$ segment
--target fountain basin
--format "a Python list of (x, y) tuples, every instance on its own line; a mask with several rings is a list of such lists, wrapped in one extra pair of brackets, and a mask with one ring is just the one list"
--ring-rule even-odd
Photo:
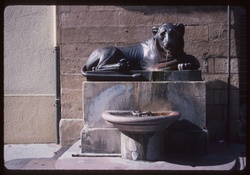
[(137, 133), (143, 134), (155, 132), (160, 131), (164, 129), (176, 121), (180, 118), (180, 116), (179, 112), (175, 111), (139, 111), (117, 110), (108, 110), (103, 113), (102, 116), (105, 120), (113, 124), (113, 126), (117, 128), (121, 131)]
[(121, 150), (122, 158), (133, 160), (145, 160), (154, 161), (163, 159), (164, 155), (164, 129), (170, 125), (178, 120), (180, 116), (180, 113), (176, 111), (154, 111), (156, 112), (148, 111), (134, 111), (112, 110), (103, 112), (102, 116), (105, 120), (113, 124), (114, 127), (118, 128), (121, 132)]

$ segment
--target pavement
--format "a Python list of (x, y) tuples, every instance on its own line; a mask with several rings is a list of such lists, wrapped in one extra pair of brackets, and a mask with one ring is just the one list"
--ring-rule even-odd
[(237, 143), (209, 143), (209, 152), (207, 156), (197, 155), (167, 155), (164, 160), (152, 162), (148, 161), (135, 161), (123, 159), (117, 155), (114, 157), (103, 155), (90, 154), (86, 155), (80, 153), (80, 141), (77, 141), (72, 147), (65, 147), (55, 144), (12, 144), (4, 145), (4, 164), (6, 169), (10, 171), (13, 170), (174, 170), (190, 170), (194, 171), (198, 170), (221, 171), (226, 171), (235, 170), (240, 172), (244, 172), (246, 167), (246, 145)]

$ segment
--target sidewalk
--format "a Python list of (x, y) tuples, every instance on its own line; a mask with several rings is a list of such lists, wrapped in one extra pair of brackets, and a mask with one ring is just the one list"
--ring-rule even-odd
[(61, 146), (54, 144), (11, 145), (4, 145), (5, 168), (12, 170), (58, 170), (56, 169), (63, 170), (67, 169), (70, 170), (195, 170), (243, 170), (246, 166), (246, 144), (229, 143), (231, 144), (223, 143), (211, 143), (209, 149), (209, 153), (207, 156), (183, 155), (169, 155), (162, 161), (152, 162), (148, 162), (125, 160), (119, 157), (72, 157), (72, 154), (80, 154), (80, 142), (78, 141), (71, 148)]

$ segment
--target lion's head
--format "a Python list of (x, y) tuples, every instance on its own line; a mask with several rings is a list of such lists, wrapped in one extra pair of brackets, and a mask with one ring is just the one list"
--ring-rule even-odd
[(161, 52), (164, 52), (167, 56), (168, 57), (175, 57), (179, 54), (183, 54), (184, 42), (183, 35), (184, 37), (185, 28), (183, 24), (179, 24), (175, 25), (171, 23), (167, 23), (165, 24), (164, 24), (159, 27), (153, 27), (152, 30), (154, 41), (155, 39), (157, 49)]

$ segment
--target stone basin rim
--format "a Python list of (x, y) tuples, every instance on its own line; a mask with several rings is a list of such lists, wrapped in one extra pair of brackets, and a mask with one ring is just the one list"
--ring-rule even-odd
[(170, 111), (172, 110), (166, 111), (150, 111), (153, 113), (170, 113), (167, 115), (149, 116), (134, 116), (131, 114), (131, 116), (124, 116), (124, 114), (133, 113), (132, 112), (132, 110), (106, 110), (102, 115), (103, 118), (108, 121), (112, 123), (118, 123), (122, 124), (128, 123), (126, 124), (133, 123), (141, 123), (146, 122), (144, 123), (153, 122), (157, 122), (157, 121), (161, 122), (165, 120), (178, 120), (180, 117), (180, 113), (176, 111)]

